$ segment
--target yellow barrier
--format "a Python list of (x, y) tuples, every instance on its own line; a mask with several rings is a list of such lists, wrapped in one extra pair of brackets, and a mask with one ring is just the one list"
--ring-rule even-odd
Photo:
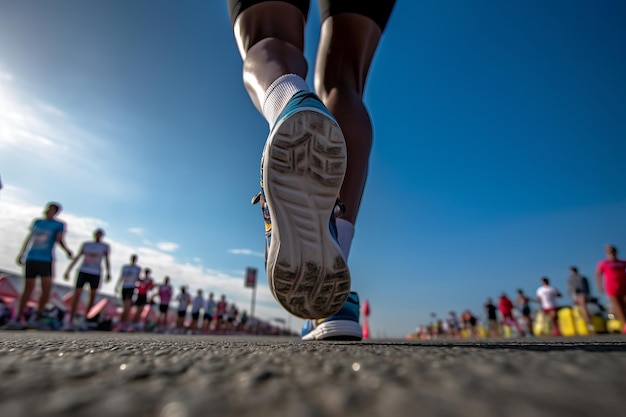
[(620, 321), (614, 318), (613, 319), (609, 319), (606, 324), (607, 330), (610, 333), (621, 333), (622, 329), (622, 325)]

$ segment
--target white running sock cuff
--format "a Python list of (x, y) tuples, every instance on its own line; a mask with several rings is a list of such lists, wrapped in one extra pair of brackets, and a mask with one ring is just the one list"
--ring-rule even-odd
[(345, 260), (346, 260), (347, 262), (355, 230), (354, 224), (344, 219), (338, 218), (340, 219), (336, 219), (337, 234), (338, 238), (338, 242)]
[(262, 107), (264, 116), (272, 129), (278, 116), (282, 111), (293, 96), (300, 91), (305, 90), (309, 91), (309, 88), (305, 80), (296, 74), (287, 74), (280, 77), (273, 82), (266, 91)]

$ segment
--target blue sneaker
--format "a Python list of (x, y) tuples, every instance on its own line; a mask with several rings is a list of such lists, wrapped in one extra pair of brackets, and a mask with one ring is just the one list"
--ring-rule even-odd
[(351, 292), (344, 305), (338, 313), (325, 319), (313, 320), (307, 320), (302, 330), (302, 340), (333, 340), (356, 341), (362, 340), (362, 330), (359, 321), (359, 298), (357, 292)]
[(307, 319), (314, 319), (332, 316), (339, 311), (347, 298), (350, 290), (350, 273), (336, 239), (333, 213), (346, 170), (347, 154), (345, 142), (340, 128), (334, 118), (315, 94), (307, 91), (301, 91), (293, 96), (280, 115), (266, 142), (261, 162), (261, 192), (253, 202), (260, 201), (266, 228), (266, 269), (269, 287), (276, 300), (288, 311), (296, 316)]

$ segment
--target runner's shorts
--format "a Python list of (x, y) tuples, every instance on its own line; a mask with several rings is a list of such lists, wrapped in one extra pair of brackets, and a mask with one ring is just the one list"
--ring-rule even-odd
[(122, 300), (132, 300), (135, 290), (135, 288), (123, 288), (122, 291)]
[(25, 266), (25, 278), (50, 277), (52, 276), (52, 263), (44, 261), (26, 261)]
[[(319, 6), (322, 22), (328, 17), (343, 13), (352, 13), (362, 15), (371, 19), (384, 31), (390, 16), (396, 0), (319, 0)], [(229, 12), (233, 26), (240, 13), (252, 6), (269, 0), (228, 0)], [(293, 5), (300, 9), (304, 17), (307, 18), (310, 4), (310, 0), (280, 0)]]
[(97, 289), (100, 284), (100, 275), (89, 274), (84, 272), (79, 272), (76, 283), (76, 288), (83, 288), (88, 283), (91, 289)]
[(143, 306), (147, 304), (147, 294), (138, 294), (135, 301), (135, 305), (138, 306)]

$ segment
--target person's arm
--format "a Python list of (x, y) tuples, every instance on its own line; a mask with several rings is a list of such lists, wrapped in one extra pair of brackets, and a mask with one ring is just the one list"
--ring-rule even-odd
[(110, 263), (109, 250), (107, 247), (107, 251), (105, 253), (105, 259), (106, 277), (106, 281), (107, 283), (110, 282), (111, 278), (110, 267)]
[(604, 294), (603, 279), (602, 281), (603, 273), (602, 266), (598, 265), (595, 276), (596, 284), (599, 294)]
[(123, 277), (124, 267), (122, 267), (119, 278), (118, 279), (114, 287), (114, 292), (117, 293), (121, 290), (121, 286)]
[(72, 259), (73, 255), (72, 252), (67, 246), (64, 240), (65, 231), (64, 227), (63, 230), (58, 232), (56, 236), (56, 240), (57, 242), (65, 252), (68, 258), (68, 259)]
[(16, 261), (18, 265), (23, 265), (24, 263), (24, 257), (26, 249), (32, 237), (33, 231), (31, 227), (31, 230), (25, 240), (20, 250), (17, 258)]
[(72, 269), (78, 261), (80, 257), (84, 255), (84, 244), (80, 249), (79, 253), (72, 261), (68, 266), (65, 273), (64, 274), (64, 278), (66, 281), (70, 279), (69, 275)]

